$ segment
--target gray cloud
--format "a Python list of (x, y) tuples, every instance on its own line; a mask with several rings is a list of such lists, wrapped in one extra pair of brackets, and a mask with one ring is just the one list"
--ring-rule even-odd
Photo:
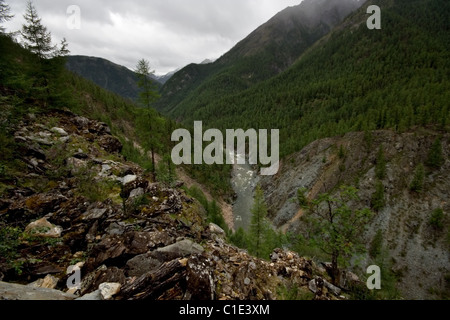
[[(35, 6), (44, 23), (52, 33), (55, 42), (66, 36), (72, 54), (98, 56), (126, 66), (132, 69), (140, 58), (148, 59), (157, 73), (163, 74), (193, 62), (198, 63), (205, 59), (216, 59), (255, 29), (287, 6), (299, 4), (302, 0), (131, 0), (127, 1), (117, 0), (34, 0)], [(15, 31), (21, 28), (27, 0), (6, 0), (15, 15), (14, 19), (6, 24), (7, 31)], [(67, 8), (71, 5), (77, 5), (81, 10), (81, 30), (71, 30), (67, 28)]]

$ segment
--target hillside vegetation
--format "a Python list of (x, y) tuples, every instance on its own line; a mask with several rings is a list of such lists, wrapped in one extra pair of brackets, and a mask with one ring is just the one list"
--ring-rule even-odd
[[(185, 94), (181, 100), (173, 96), (178, 111), (161, 109), (187, 124), (200, 119), (209, 127), (225, 128), (279, 128), (282, 154), (287, 155), (299, 150), (307, 144), (317, 139), (352, 132), (387, 128), (402, 131), (417, 125), (436, 124), (445, 129), (448, 124), (450, 93), (449, 73), (450, 59), (448, 49), (450, 42), (448, 19), (450, 8), (448, 1), (438, 0), (415, 0), (375, 1), (382, 8), (382, 30), (369, 30), (366, 26), (366, 8), (371, 2), (366, 3), (330, 33), (316, 43), (300, 56), (294, 65), (279, 75), (257, 84), (246, 90), (231, 90), (240, 82), (224, 80), (221, 85), (208, 88), (214, 82), (208, 81), (202, 82), (202, 92), (192, 91), (192, 96)], [(161, 101), (169, 105), (172, 96), (167, 90), (175, 90), (170, 86), (177, 77), (199, 78), (195, 76), (206, 66), (191, 66), (175, 75), (162, 89), (163, 97)]]
[[(204, 65), (191, 64), (178, 72), (170, 79), (162, 89), (162, 98), (157, 105), (158, 110), (173, 117), (184, 121), (188, 126), (193, 117), (202, 115), (195, 113), (199, 108), (205, 108), (214, 98), (240, 93), (260, 82), (269, 79), (290, 67), (297, 57), (344, 19), (349, 13), (361, 5), (361, 2), (350, 0), (331, 1), (327, 0), (306, 0), (299, 5), (287, 8), (276, 15), (266, 23), (258, 28), (229, 51), (213, 63)], [(210, 120), (207, 118), (197, 118), (197, 120)]]

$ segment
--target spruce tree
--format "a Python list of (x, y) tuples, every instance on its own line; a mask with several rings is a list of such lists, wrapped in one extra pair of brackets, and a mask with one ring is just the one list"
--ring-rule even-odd
[(266, 219), (267, 211), (267, 207), (264, 199), (264, 195), (262, 190), (260, 186), (257, 186), (255, 193), (254, 203), (251, 211), (252, 215), (251, 220), (251, 224), (249, 232), (249, 237), (250, 241), (249, 245), (249, 249), (251, 253), (260, 258), (263, 257), (265, 241), (265, 234), (267, 233), (268, 227)]
[(364, 252), (365, 248), (364, 244), (360, 238), (363, 233), (373, 214), (368, 208), (358, 209), (351, 208), (349, 204), (359, 199), (356, 188), (343, 186), (338, 196), (334, 197), (327, 193), (319, 195), (312, 203), (311, 209), (306, 219), (310, 226), (310, 235), (313, 242), (316, 245), (325, 253), (331, 256), (332, 263), (331, 272), (332, 281), (336, 285), (339, 281), (339, 272), (338, 265), (341, 258), (345, 258), (348, 262), (354, 254), (360, 252)]
[[(138, 61), (135, 72), (138, 78), (138, 86), (141, 90), (139, 97), (139, 102), (147, 108), (148, 119), (147, 125), (151, 136), (146, 137), (146, 143), (151, 152), (152, 168), (153, 179), (156, 179), (156, 172), (155, 155), (156, 147), (158, 143), (155, 139), (155, 136), (152, 132), (154, 125), (153, 123), (154, 121), (151, 116), (151, 108), (154, 102), (156, 102), (160, 97), (150, 77), (154, 72), (150, 70), (150, 66), (148, 60), (142, 59)], [(171, 169), (171, 165), (168, 160), (169, 172)]]
[(439, 137), (438, 139), (436, 139), (432, 146), (428, 156), (427, 165), (428, 166), (434, 169), (438, 169), (445, 163), (444, 159), (441, 140)]
[(423, 164), (421, 162), (416, 168), (413, 179), (410, 186), (411, 191), (418, 192), (418, 193), (422, 192), (424, 183), (425, 175), (425, 169)]
[(34, 53), (42, 60), (46, 59), (51, 58), (56, 51), (56, 46), (52, 45), (52, 41), (51, 34), (43, 24), (42, 25), (41, 19), (38, 15), (37, 11), (32, 2), (28, 0), (26, 12), (24, 16), (26, 23), (22, 26), (22, 30), (21, 34), (25, 41), (25, 45), (27, 49)]
[[(10, 9), (9, 5), (6, 4), (4, 0), (0, 0), (0, 23), (2, 23), (8, 21), (13, 18), (13, 15), (10, 14)], [(4, 28), (0, 26), (0, 33), (2, 33), (4, 32)]]
[(138, 85), (141, 90), (139, 96), (139, 100), (146, 108), (151, 108), (153, 103), (157, 101), (160, 97), (154, 84), (150, 77), (155, 71), (151, 71), (149, 63), (146, 59), (142, 59), (138, 61), (135, 72), (138, 77)]
[(384, 150), (383, 145), (380, 145), (379, 151), (378, 151), (377, 155), (375, 171), (376, 176), (379, 180), (383, 180), (385, 178), (386, 174), (386, 162)]
[(373, 195), (372, 196), (371, 204), (373, 209), (377, 212), (379, 212), (385, 205), (385, 190), (384, 186), (382, 182), (378, 180), (376, 184), (376, 189)]

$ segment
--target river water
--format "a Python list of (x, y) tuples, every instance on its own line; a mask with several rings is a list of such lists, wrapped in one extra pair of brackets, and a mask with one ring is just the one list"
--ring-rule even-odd
[[(246, 161), (246, 164), (234, 164), (232, 172), (232, 177), (231, 182), (233, 189), (237, 196), (237, 197), (233, 206), (233, 211), (235, 230), (242, 228), (247, 231), (249, 230), (251, 222), (251, 210), (253, 203), (254, 192), (259, 180), (256, 170)], [(241, 160), (244, 156), (238, 154), (237, 158)]]

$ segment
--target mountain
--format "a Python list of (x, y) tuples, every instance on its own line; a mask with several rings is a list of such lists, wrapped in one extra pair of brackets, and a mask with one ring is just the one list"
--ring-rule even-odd
[[(105, 300), (115, 296), (113, 300), (218, 300), (283, 299), (282, 293), (276, 289), (287, 287), (293, 282), (298, 283), (298, 295), (302, 294), (304, 299), (341, 299), (337, 293), (321, 291), (309, 292), (308, 285), (310, 281), (326, 281), (326, 277), (313, 262), (287, 250), (278, 250), (271, 266), (267, 261), (253, 257), (246, 252), (226, 243), (225, 231), (208, 221), (206, 211), (199, 202), (179, 188), (169, 188), (152, 180), (141, 167), (124, 159), (120, 154), (122, 145), (106, 124), (64, 111), (40, 112), (39, 117), (26, 117), (10, 128), (12, 136), (22, 145), (15, 148), (17, 166), (19, 162), (28, 163), (16, 177), (26, 188), (0, 179), (5, 190), (0, 195), (1, 214), (0, 219), (0, 281), (0, 300), (73, 300), (82, 296), (84, 300)], [(80, 290), (67, 290), (68, 268), (78, 268), (82, 282)], [(118, 287), (108, 298), (98, 290), (105, 282)], [(17, 284), (33, 283), (27, 286)], [(179, 311), (173, 313), (175, 319)], [(296, 270), (288, 273), (283, 270)]]
[[(102, 58), (82, 56), (68, 56), (67, 61), (66, 68), (71, 71), (93, 82), (103, 88), (133, 101), (137, 101), (139, 93), (139, 89), (137, 85), (137, 78), (135, 73), (127, 68), (116, 64)], [(153, 79), (159, 88), (162, 83), (156, 78)]]
[[(196, 120), (203, 120), (207, 126), (223, 129), (230, 128), (280, 128), (281, 151), (284, 156), (299, 151), (309, 143), (318, 139), (350, 132), (388, 128), (403, 130), (415, 125), (435, 124), (445, 129), (449, 118), (450, 82), (446, 70), (450, 70), (450, 59), (448, 48), (450, 37), (446, 16), (450, 13), (450, 3), (441, 0), (387, 1), (374, 2), (382, 7), (382, 30), (369, 30), (365, 24), (369, 16), (366, 11), (369, 2), (352, 14), (333, 30), (300, 55), (294, 64), (279, 75), (258, 83), (243, 91), (244, 83), (221, 73), (215, 76), (213, 81), (200, 81), (206, 68), (216, 67), (231, 55), (226, 55), (213, 65), (201, 66), (191, 65), (177, 73), (162, 89), (165, 105), (174, 109), (162, 108), (166, 113), (188, 124)], [(183, 98), (177, 95), (195, 81), (198, 87)], [(262, 64), (251, 69), (256, 73), (274, 64)], [(239, 45), (231, 53), (236, 55)], [(184, 77), (184, 82), (176, 82)], [(218, 86), (220, 79), (224, 81)]]
[(167, 74), (159, 76), (155, 75), (152, 75), (151, 77), (162, 85), (164, 85), (174, 74), (180, 70), (181, 69), (177, 69), (175, 70), (167, 73)]
[(204, 60), (199, 64), (210, 64), (214, 62), (214, 61), (210, 59), (206, 59)]
[[(412, 299), (445, 299), (449, 294), (449, 247), (450, 231), (448, 213), (449, 146), (450, 56), (448, 49), (450, 42), (449, 24), (450, 2), (441, 0), (371, 0), (352, 13), (328, 33), (313, 43), (295, 58), (292, 64), (276, 75), (250, 84), (229, 75), (240, 66), (232, 56), (257, 54), (261, 47), (246, 46), (241, 51), (234, 49), (210, 66), (191, 65), (177, 73), (162, 89), (167, 114), (188, 124), (201, 119), (209, 127), (224, 129), (233, 128), (280, 129), (281, 169), (277, 175), (264, 178), (261, 183), (269, 209), (269, 216), (274, 225), (298, 237), (298, 251), (311, 256), (322, 256), (322, 262), (329, 257), (306, 241), (311, 232), (302, 218), (306, 213), (296, 201), (299, 189), (305, 188), (309, 200), (314, 201), (322, 192), (337, 198), (341, 185), (357, 187), (359, 199), (352, 202), (352, 209), (369, 207), (375, 212), (364, 236), (364, 245), (370, 254), (361, 257), (363, 267), (373, 263), (382, 267), (384, 288), (393, 289), (393, 296), (399, 298), (394, 289), (400, 289), (402, 296)], [(380, 6), (382, 13), (382, 30), (367, 29), (367, 7), (373, 4)], [(436, 168), (426, 165), (435, 141), (442, 141), (443, 166)], [(377, 151), (385, 149), (386, 175), (383, 179), (377, 178)], [(251, 69), (256, 76), (274, 64), (261, 62)], [(228, 56), (231, 64), (226, 72), (220, 69), (218, 61), (224, 62)], [(415, 179), (422, 182), (421, 189), (414, 187)], [(212, 80), (208, 74), (214, 66), (216, 70)]]
[[(67, 267), (78, 266), (84, 299), (104, 298), (108, 287), (115, 299), (237, 299), (315, 299), (319, 300), (362, 299), (448, 299), (450, 292), (449, 143), (450, 59), (449, 4), (448, 0), (379, 0), (368, 2), (331, 28), (336, 12), (304, 17), (307, 25), (330, 30), (295, 55), (283, 44), (284, 52), (269, 51), (266, 38), (242, 42), (214, 63), (188, 66), (173, 76), (162, 90), (171, 93), (172, 115), (182, 121), (204, 120), (206, 125), (221, 128), (279, 128), (282, 157), (278, 174), (251, 180), (260, 186), (253, 202), (253, 225), (249, 231), (228, 229), (216, 201), (195, 188), (176, 180), (170, 158), (172, 131), (181, 126), (150, 109), (142, 108), (65, 69), (63, 58), (43, 60), (0, 33), (0, 240), (0, 281), (0, 298), (15, 299), (19, 297), (76, 298), (74, 294), (36, 289), (31, 286), (50, 286), (66, 291)], [(204, 189), (224, 191), (233, 175), (227, 166), (195, 165), (185, 171), (209, 184)], [(374, 3), (382, 8), (382, 30), (368, 30), (366, 7)], [(369, 290), (365, 281), (370, 264), (380, 267), (381, 290)], [(146, 151), (153, 148), (159, 156), (155, 163)], [(293, 55), (292, 64), (276, 57)], [(255, 76), (241, 78), (241, 71), (251, 71)], [(363, 227), (358, 224), (361, 213), (367, 216)], [(103, 65), (98, 72), (112, 71)], [(305, 1), (304, 10), (314, 2)]]
[[(170, 171), (162, 160), (155, 178), (148, 165), (149, 158), (137, 145), (148, 143), (150, 136), (164, 144), (158, 151), (162, 153), (169, 142), (170, 131), (175, 125), (155, 112), (141, 108), (79, 76), (65, 70), (63, 59), (42, 60), (4, 35), (0, 35), (0, 136), (0, 266), (0, 300), (72, 300), (80, 297), (84, 300), (237, 300), (313, 299), (340, 300), (352, 297), (330, 283), (330, 278), (319, 265), (289, 250), (274, 249), (270, 263), (228, 243), (226, 230), (211, 222), (218, 215), (216, 201), (208, 201), (198, 193), (170, 180)], [(173, 318), (179, 316), (179, 308), (172, 308)], [(354, 279), (352, 283), (364, 289), (362, 282)], [(44, 82), (36, 76), (38, 71), (46, 77)]]
[(285, 9), (257, 29), (228, 52), (213, 63), (205, 64), (191, 64), (184, 68), (172, 77), (162, 89), (162, 98), (157, 106), (159, 110), (176, 118), (183, 120), (185, 116), (191, 114), (212, 99), (226, 95), (239, 93), (259, 82), (275, 76), (290, 66), (302, 53), (344, 19), (351, 12), (359, 7), (363, 2), (352, 0), (337, 1), (331, 0), (305, 0), (299, 5)]

